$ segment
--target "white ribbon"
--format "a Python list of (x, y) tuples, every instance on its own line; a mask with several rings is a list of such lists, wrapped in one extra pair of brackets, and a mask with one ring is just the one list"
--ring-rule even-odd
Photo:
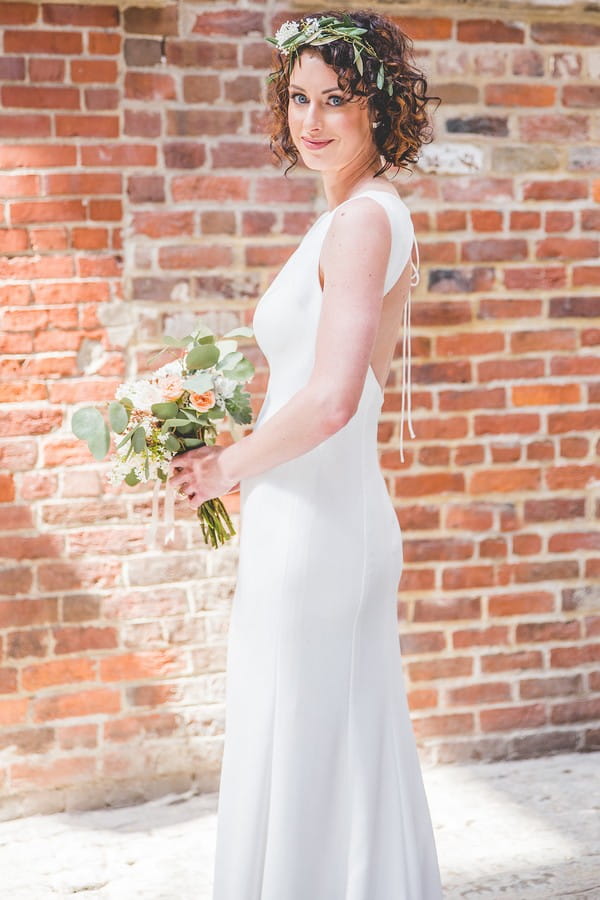
[(419, 253), (418, 244), (415, 238), (414, 245), (416, 252), (416, 264), (412, 258), (412, 247), (411, 251), (411, 273), (409, 290), (405, 302), (403, 312), (403, 343), (402, 376), (401, 411), (400, 426), (400, 459), (404, 462), (403, 442), (404, 438), (404, 429), (405, 407), (408, 427), (411, 438), (416, 437), (412, 422), (411, 395), (411, 334), (410, 329), (411, 321), (411, 289), (418, 284), (420, 279), (419, 264)]
[[(175, 537), (174, 516), (174, 511), (176, 491), (169, 479), (167, 479), (165, 489), (165, 494), (163, 516), (163, 524), (166, 529), (163, 544), (164, 545), (173, 543)], [(159, 523), (159, 506), (161, 483), (158, 477), (154, 483), (152, 498), (152, 504), (151, 521), (148, 533), (148, 541), (149, 549), (157, 549), (157, 535)]]

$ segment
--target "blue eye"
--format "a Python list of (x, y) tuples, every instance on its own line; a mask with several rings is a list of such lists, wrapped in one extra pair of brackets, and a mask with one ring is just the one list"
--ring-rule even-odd
[[(331, 103), (330, 105), (336, 106), (340, 106), (344, 103), (344, 99), (338, 95), (332, 95), (327, 99), (339, 101), (339, 103)], [(290, 97), (292, 101), (297, 101), (298, 98), (302, 98), (306, 99), (306, 95), (301, 92), (291, 93)], [(298, 101), (298, 105), (305, 105), (304, 101)]]

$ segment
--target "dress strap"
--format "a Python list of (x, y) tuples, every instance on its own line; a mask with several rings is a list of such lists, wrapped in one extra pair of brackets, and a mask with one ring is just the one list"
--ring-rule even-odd
[(403, 341), (402, 374), (401, 412), (400, 425), (400, 459), (404, 462), (403, 444), (405, 411), (409, 433), (412, 439), (416, 436), (413, 427), (411, 405), (411, 334), (410, 330), (411, 318), (411, 289), (418, 284), (420, 279), (419, 262), (419, 251), (416, 237), (413, 242), (416, 253), (416, 264), (412, 258), (412, 246), (410, 259), (411, 267), (410, 285), (403, 309)]

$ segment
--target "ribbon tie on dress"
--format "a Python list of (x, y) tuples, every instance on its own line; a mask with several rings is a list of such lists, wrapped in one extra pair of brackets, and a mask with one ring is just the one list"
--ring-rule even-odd
[(418, 244), (415, 238), (414, 243), (416, 254), (416, 264), (412, 258), (412, 247), (411, 251), (411, 271), (410, 284), (403, 311), (403, 341), (402, 374), (401, 412), (400, 425), (400, 458), (404, 463), (403, 443), (405, 408), (409, 433), (412, 438), (416, 436), (413, 428), (411, 406), (411, 337), (410, 330), (411, 308), (411, 289), (419, 283), (420, 276), (419, 269), (419, 253)]

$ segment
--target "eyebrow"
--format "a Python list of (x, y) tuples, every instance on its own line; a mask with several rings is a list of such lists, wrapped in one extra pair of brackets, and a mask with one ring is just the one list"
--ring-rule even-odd
[[(321, 93), (324, 94), (330, 93), (334, 91), (339, 91), (340, 89), (339, 87), (336, 87), (328, 89), (322, 91)], [(289, 87), (297, 89), (303, 91), (304, 89), (298, 85), (290, 84)]]

